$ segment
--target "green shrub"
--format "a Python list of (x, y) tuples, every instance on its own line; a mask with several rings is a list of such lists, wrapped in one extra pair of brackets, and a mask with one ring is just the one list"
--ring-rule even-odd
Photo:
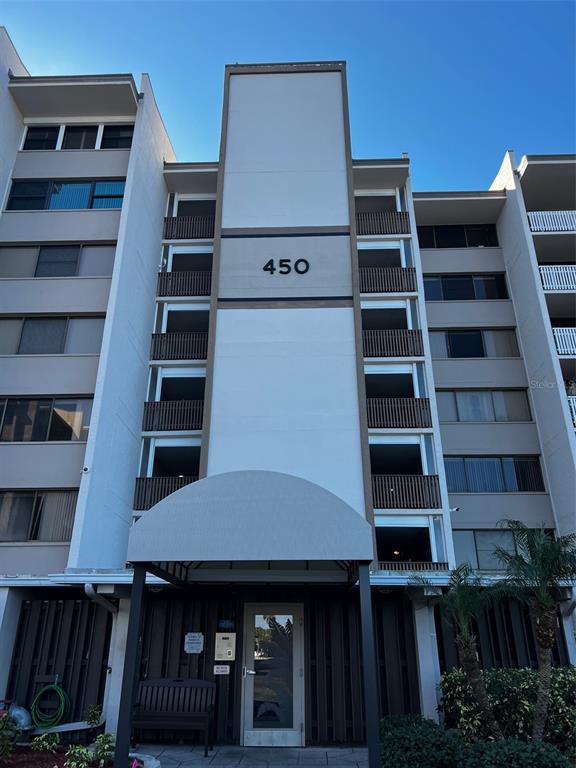
[(113, 734), (107, 733), (102, 733), (95, 738), (95, 755), (99, 768), (103, 768), (112, 760), (114, 749), (114, 738)]
[(71, 745), (66, 753), (66, 760), (64, 764), (65, 768), (89, 768), (92, 760), (92, 756), (90, 752), (86, 747), (78, 745)]
[(55, 754), (60, 743), (60, 735), (56, 732), (48, 732), (37, 736), (33, 739), (30, 745), (33, 751), (44, 752), (50, 752)]
[(445, 731), (432, 721), (415, 716), (393, 718), (385, 718), (381, 724), (381, 751), (382, 765), (397, 768), (456, 768), (463, 755), (463, 741), (457, 733)]
[(17, 727), (7, 712), (0, 712), (0, 763), (9, 761), (14, 751), (14, 745), (18, 731)]
[(466, 753), (457, 768), (570, 768), (570, 762), (552, 745), (542, 742), (528, 742), (509, 738), (502, 741), (494, 742), (478, 742), (467, 747)]
[(102, 707), (97, 704), (92, 704), (87, 707), (84, 717), (86, 722), (91, 726), (95, 728), (100, 724), (102, 713)]
[[(483, 671), (488, 697), (504, 736), (527, 740), (530, 736), (538, 686), (538, 672), (531, 669), (488, 669)], [(571, 755), (576, 753), (573, 724), (576, 720), (576, 668), (560, 668), (552, 670), (550, 702), (547, 723), (544, 736), (545, 740), (553, 744), (564, 754)], [(442, 676), (440, 686), (442, 693), (441, 709), (444, 713), (446, 726), (457, 728), (468, 743), (486, 738), (487, 734), (478, 708), (473, 697), (463, 670), (456, 668)]]

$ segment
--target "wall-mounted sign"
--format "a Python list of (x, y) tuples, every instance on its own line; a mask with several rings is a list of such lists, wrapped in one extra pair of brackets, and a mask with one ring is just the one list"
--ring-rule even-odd
[(184, 643), (184, 652), (188, 654), (198, 654), (202, 652), (204, 648), (204, 635), (200, 632), (190, 632), (185, 634)]
[(221, 664), (223, 665), (214, 665), (213, 671), (214, 675), (229, 675), (230, 673), (230, 665), (226, 664)]
[(236, 638), (236, 633), (216, 633), (215, 638), (215, 660), (231, 661), (235, 660)]

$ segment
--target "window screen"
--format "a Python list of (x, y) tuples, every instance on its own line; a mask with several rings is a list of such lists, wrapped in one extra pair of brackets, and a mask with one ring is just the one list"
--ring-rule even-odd
[(96, 145), (98, 126), (67, 126), (65, 130), (62, 149), (94, 149)]
[(59, 126), (28, 127), (23, 148), (25, 150), (53, 150), (56, 148), (59, 131)]
[(515, 552), (513, 535), (511, 531), (489, 530), (476, 530), (475, 536), (478, 564), (478, 568), (484, 570), (495, 570), (502, 569), (503, 566), (494, 551), (497, 547), (505, 550), (511, 553)]
[(67, 322), (66, 318), (58, 317), (42, 317), (38, 318), (25, 318), (24, 320), (18, 353), (21, 354), (60, 354), (63, 350)]
[(104, 323), (104, 318), (70, 318), (64, 352), (67, 354), (97, 354), (100, 352)]
[(23, 492), (8, 491), (0, 493), (0, 542), (19, 541), (26, 541), (29, 537), (29, 533), (31, 528), (36, 494), (33, 492)]
[(453, 422), (458, 421), (458, 416), (456, 407), (455, 394), (449, 391), (438, 391), (436, 394), (437, 404), (440, 422), (441, 421)]
[(486, 330), (484, 333), (484, 341), (487, 357), (519, 357), (519, 352), (515, 332), (512, 330)]
[(456, 562), (459, 565), (468, 562), (474, 568), (478, 567), (474, 534), (472, 530), (453, 530), (453, 539)]
[(133, 125), (119, 126), (114, 126), (110, 125), (104, 127), (101, 145), (101, 149), (128, 149), (131, 147), (133, 132)]
[(35, 275), (37, 277), (49, 277), (72, 276), (76, 275), (77, 271), (78, 259), (80, 246), (42, 246), (39, 251), (38, 260)]
[(495, 420), (493, 407), (492, 396), (489, 391), (460, 391), (456, 393), (459, 420), (466, 422), (492, 422)]
[(84, 209), (89, 207), (90, 195), (92, 186), (91, 182), (67, 182), (55, 181), (52, 186), (49, 203), (49, 209)]
[(17, 354), (21, 335), (23, 321), (22, 318), (2, 318), (0, 321), (0, 355), (10, 355)]
[(115, 246), (111, 245), (109, 246), (83, 246), (80, 258), (80, 262), (78, 272), (78, 276), (89, 276), (93, 277), (102, 276), (111, 276), (113, 269), (115, 253)]

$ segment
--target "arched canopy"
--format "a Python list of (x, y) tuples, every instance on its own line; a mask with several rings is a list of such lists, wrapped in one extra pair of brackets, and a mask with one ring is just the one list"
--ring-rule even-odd
[(128, 561), (133, 563), (164, 564), (168, 562), (193, 563), (225, 562), (300, 561), (370, 562), (373, 558), (373, 541), (371, 527), (362, 516), (336, 495), (311, 482), (288, 474), (266, 471), (238, 471), (211, 476), (186, 486), (165, 498), (144, 514), (132, 527), (128, 548)]

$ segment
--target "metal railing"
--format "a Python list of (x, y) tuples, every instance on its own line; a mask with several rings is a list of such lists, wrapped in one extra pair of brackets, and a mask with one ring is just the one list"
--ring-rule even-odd
[(392, 211), (380, 211), (376, 212), (356, 212), (356, 219), (357, 235), (363, 235), (396, 234), (410, 234), (410, 222), (408, 212)]
[(188, 271), (162, 272), (158, 274), (157, 295), (162, 297), (167, 296), (203, 296), (210, 295), (211, 289), (211, 270), (203, 271)]
[(576, 265), (556, 265), (552, 266), (540, 266), (539, 269), (542, 283), (544, 290), (571, 291), (576, 291)]
[(529, 225), (532, 232), (576, 232), (576, 211), (572, 210), (566, 210), (562, 211), (532, 211), (527, 213)]
[(416, 509), (441, 508), (439, 480), (437, 475), (372, 475), (372, 489), (374, 509)]
[(198, 430), (202, 429), (203, 411), (204, 400), (175, 400), (173, 401), (149, 401), (144, 403), (143, 431), (167, 431)]
[(448, 563), (444, 562), (414, 561), (383, 561), (378, 563), (377, 571), (408, 572), (431, 572), (440, 571), (445, 572), (449, 570)]
[(189, 484), (198, 480), (198, 476), (176, 476), (172, 477), (140, 477), (136, 478), (134, 501), (134, 510), (147, 510), (172, 493)]
[(572, 327), (554, 327), (553, 330), (557, 351), (559, 355), (576, 356), (576, 328)]
[(214, 237), (215, 219), (215, 214), (210, 215), (196, 216), (185, 216), (165, 217), (164, 222), (164, 240), (183, 239), (210, 239)]
[(576, 396), (568, 395), (568, 403), (574, 426), (576, 427)]
[(360, 267), (359, 270), (360, 293), (383, 293), (390, 292), (399, 293), (416, 291), (416, 275), (414, 267)]
[(182, 332), (156, 333), (152, 334), (152, 339), (150, 357), (153, 360), (183, 360), (206, 359), (207, 355), (208, 341), (208, 331), (198, 331), (196, 332)]
[(412, 398), (388, 397), (386, 398), (367, 398), (367, 416), (369, 428), (427, 428), (432, 426), (429, 398)]
[(388, 329), (384, 330), (362, 330), (364, 357), (418, 357), (424, 355), (421, 330), (417, 329), (413, 330), (403, 329)]

